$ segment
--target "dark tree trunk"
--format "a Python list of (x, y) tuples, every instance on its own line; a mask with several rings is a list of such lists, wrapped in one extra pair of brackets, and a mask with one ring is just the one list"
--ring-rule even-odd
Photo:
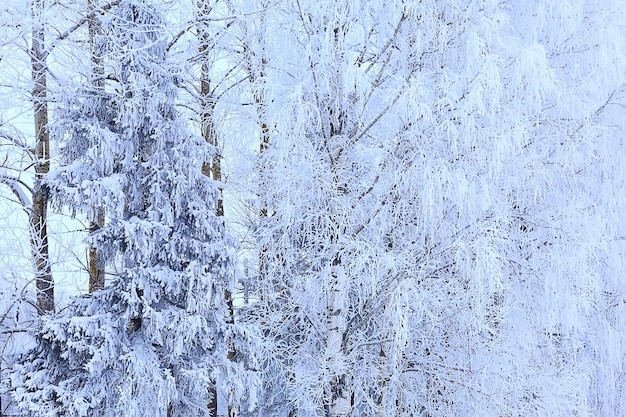
[[(97, 38), (101, 31), (99, 21), (97, 17), (95, 0), (88, 0), (89, 14), (88, 28), (91, 53), (92, 73), (92, 79), (91, 84), (94, 89), (99, 90), (104, 90), (104, 69), (100, 55), (98, 51)], [(104, 265), (97, 252), (96, 248), (91, 244), (88, 253), (89, 283), (89, 293), (101, 289), (105, 287), (105, 276)], [(94, 216), (91, 220), (89, 230), (91, 235), (103, 227), (105, 219), (104, 212), (99, 206), (94, 209)]]
[(34, 0), (32, 5), (33, 29), (32, 34), (31, 63), (33, 86), (32, 92), (35, 130), (35, 146), (33, 150), (35, 162), (35, 180), (33, 190), (32, 208), (30, 215), (31, 246), (35, 269), (35, 279), (37, 291), (37, 306), (40, 314), (45, 314), (54, 311), (55, 306), (54, 295), (54, 285), (49, 257), (47, 222), (48, 190), (43, 180), (49, 171), (49, 140), (47, 94), (47, 75), (44, 26), (41, 14), (44, 8), (44, 0)]

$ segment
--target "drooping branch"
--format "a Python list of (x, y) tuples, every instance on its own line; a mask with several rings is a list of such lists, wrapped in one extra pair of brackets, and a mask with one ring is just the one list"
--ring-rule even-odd
[(32, 189), (23, 181), (17, 178), (11, 177), (6, 175), (0, 174), (0, 182), (3, 183), (9, 187), (18, 200), (23, 209), (28, 213), (30, 213), (31, 202), (29, 197), (27, 191), (32, 194)]

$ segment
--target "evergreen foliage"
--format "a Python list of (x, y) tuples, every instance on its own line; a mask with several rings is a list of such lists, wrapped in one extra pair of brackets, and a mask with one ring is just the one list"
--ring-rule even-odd
[(234, 251), (221, 219), (214, 214), (219, 185), (201, 173), (202, 164), (215, 152), (198, 136), (191, 135), (175, 109), (179, 67), (168, 61), (162, 18), (150, 2), (138, 0), (122, 1), (103, 26), (101, 49), (110, 81), (105, 90), (84, 89), (67, 100), (55, 132), (64, 138), (62, 166), (49, 176), (48, 183), (57, 202), (83, 215), (98, 205), (104, 209), (107, 224), (89, 237), (110, 273), (106, 289), (78, 298), (59, 315), (44, 319), (35, 335), (37, 346), (20, 360), (13, 377), (18, 400), (36, 416), (84, 415), (121, 416), (205, 415), (208, 388), (225, 366), (229, 340), (233, 338), (232, 323), (228, 323), (224, 291), (232, 287)]

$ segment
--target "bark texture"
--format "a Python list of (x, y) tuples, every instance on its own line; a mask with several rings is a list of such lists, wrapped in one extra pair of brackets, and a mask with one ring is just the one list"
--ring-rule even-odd
[[(104, 69), (100, 55), (98, 51), (98, 37), (101, 33), (101, 29), (97, 15), (97, 6), (94, 0), (88, 0), (89, 14), (88, 28), (91, 53), (92, 75), (92, 80), (91, 84), (94, 89), (100, 90), (104, 90)], [(90, 244), (88, 252), (89, 284), (89, 292), (93, 292), (104, 288), (105, 284), (105, 274), (103, 262), (99, 258), (96, 248)], [(95, 207), (93, 213), (93, 217), (90, 222), (90, 234), (95, 233), (104, 226), (105, 219), (104, 210), (100, 207)]]
[(47, 226), (47, 209), (49, 197), (48, 187), (44, 184), (44, 179), (50, 167), (48, 117), (47, 92), (47, 75), (44, 24), (41, 15), (45, 5), (45, 0), (35, 0), (32, 5), (33, 29), (32, 33), (31, 66), (33, 85), (32, 93), (35, 131), (35, 146), (33, 150), (34, 158), (35, 180), (33, 190), (32, 209), (30, 214), (31, 246), (35, 270), (35, 279), (37, 291), (37, 305), (39, 314), (46, 314), (54, 311), (55, 306), (54, 295), (54, 285), (49, 257), (49, 252)]

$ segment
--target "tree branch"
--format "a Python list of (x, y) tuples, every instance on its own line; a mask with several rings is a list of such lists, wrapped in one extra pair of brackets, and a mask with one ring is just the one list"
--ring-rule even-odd
[(32, 195), (32, 189), (23, 181), (17, 178), (16, 178), (2, 174), (0, 174), (0, 182), (8, 186), (17, 198), (19, 202), (22, 206), (24, 210), (28, 213), (28, 209), (30, 208), (31, 204), (30, 200), (26, 192), (22, 188), (26, 188)]
[(58, 43), (64, 40), (73, 34), (77, 30), (81, 27), (86, 24), (92, 19), (99, 14), (107, 11), (121, 3), (121, 0), (115, 0), (105, 5), (99, 9), (89, 13), (81, 19), (75, 24), (67, 30), (56, 37), (53, 42), (51, 42), (49, 49), (42, 54), (42, 60), (45, 60), (47, 57), (54, 49)]

